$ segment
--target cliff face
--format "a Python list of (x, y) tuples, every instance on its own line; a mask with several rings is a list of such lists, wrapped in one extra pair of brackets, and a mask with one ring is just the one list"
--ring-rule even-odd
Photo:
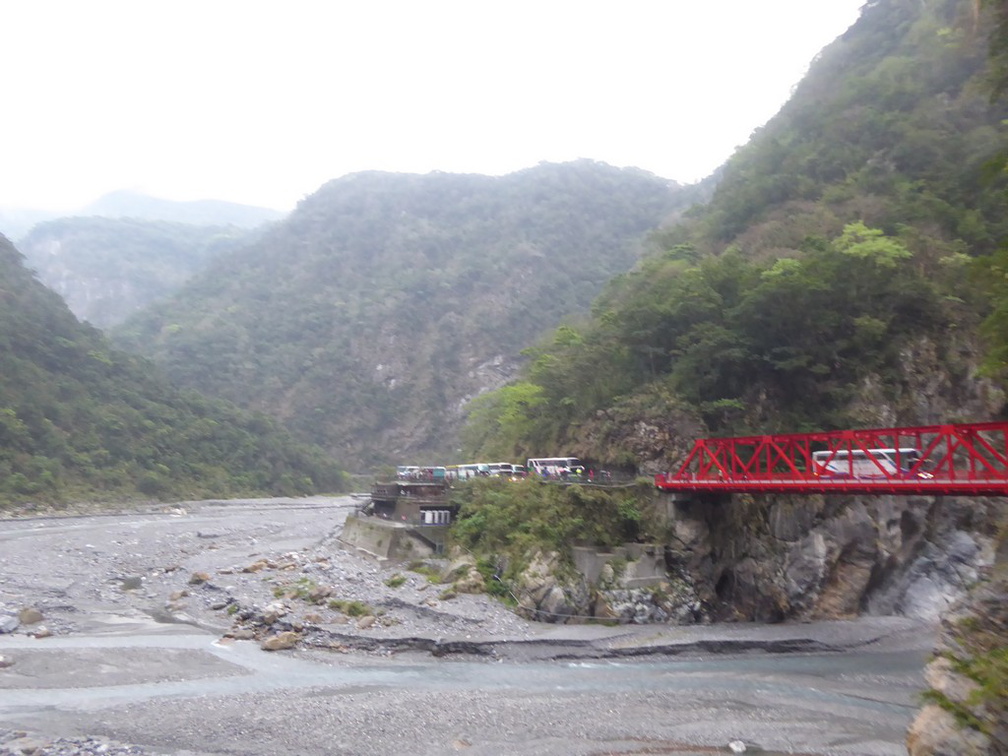
[[(978, 570), (993, 562), (998, 519), (1006, 503), (996, 499), (941, 497), (843, 496), (735, 497), (676, 506), (673, 540), (669, 549), (670, 561), (690, 576), (714, 617), (771, 621), (789, 618), (840, 618), (865, 613), (904, 615), (934, 620), (977, 579)], [(923, 335), (902, 351), (897, 373), (887, 381), (876, 375), (867, 376), (846, 414), (860, 419), (859, 428), (930, 424), (958, 419), (988, 419), (996, 416), (1004, 400), (1001, 390), (979, 374), (980, 351), (972, 339), (951, 333), (942, 343)], [(681, 428), (667, 429), (660, 444), (650, 450), (650, 467), (660, 464), (675, 470), (669, 440), (697, 432), (695, 422), (681, 422)]]
[(670, 563), (688, 575), (713, 619), (771, 621), (790, 619), (843, 619), (863, 614), (895, 614), (935, 621), (977, 578), (981, 570), (993, 562), (996, 521), (1005, 504), (1002, 500), (947, 497), (936, 498), (817, 496), (755, 497), (740, 495), (722, 499), (676, 504), (673, 525), (674, 534), (666, 555)]

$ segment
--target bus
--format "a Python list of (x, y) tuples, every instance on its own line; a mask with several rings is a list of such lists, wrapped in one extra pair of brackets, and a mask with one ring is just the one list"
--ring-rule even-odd
[(902, 448), (879, 448), (863, 450), (851, 450), (817, 451), (812, 454), (814, 474), (823, 477), (881, 478), (897, 477), (915, 477), (925, 479), (934, 477), (929, 472), (913, 469), (919, 465), (922, 455), (919, 449), (911, 447)]
[(490, 473), (493, 476), (512, 479), (516, 479), (521, 477), (525, 477), (526, 471), (523, 465), (505, 462), (503, 463), (489, 463)]
[(526, 468), (529, 475), (538, 475), (546, 477), (565, 477), (570, 474), (579, 475), (584, 471), (584, 466), (577, 457), (554, 457), (550, 458), (528, 458)]
[(490, 467), (488, 463), (472, 463), (468, 464), (455, 465), (446, 467), (448, 479), (465, 480), (477, 477), (486, 477), (491, 474)]

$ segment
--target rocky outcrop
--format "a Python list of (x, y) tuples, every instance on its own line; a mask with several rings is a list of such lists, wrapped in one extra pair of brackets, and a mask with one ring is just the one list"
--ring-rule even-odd
[(540, 553), (533, 556), (527, 568), (522, 572), (515, 587), (518, 601), (518, 613), (525, 618), (548, 622), (565, 622), (589, 619), (590, 594), (588, 582), (583, 575), (561, 568), (561, 561), (557, 553), (544, 554)]
[[(578, 560), (578, 568), (563, 563), (558, 553), (536, 554), (521, 574), (514, 588), (518, 605), (518, 613), (525, 618), (554, 623), (575, 623), (597, 620), (631, 624), (665, 623), (678, 624), (692, 624), (706, 619), (701, 603), (688, 577), (664, 570), (658, 575), (642, 578), (635, 568), (635, 561), (622, 555), (633, 549), (619, 551), (621, 555), (604, 563), (599, 570), (585, 570), (585, 557)], [(614, 555), (600, 552), (594, 556), (598, 559)]]
[(817, 496), (793, 497), (757, 497), (738, 495), (727, 498), (678, 502), (673, 509), (669, 563), (679, 565), (691, 578), (701, 601), (715, 620), (842, 619), (863, 614), (894, 614), (935, 621), (976, 580), (981, 569), (993, 563), (995, 523), (1006, 503), (997, 499)]
[(997, 526), (1008, 501), (990, 498), (870, 496), (738, 496), (683, 500), (669, 496), (665, 509), (666, 546), (658, 547), (634, 544), (605, 553), (575, 546), (571, 562), (556, 553), (536, 553), (511, 587), (522, 616), (540, 621), (566, 623), (594, 619), (633, 623), (655, 622), (683, 624), (713, 621), (759, 621), (852, 619), (861, 615), (903, 616), (935, 624), (994, 561)]
[(929, 689), (925, 695), (927, 703), (912, 724), (907, 737), (907, 747), (911, 756), (1008, 754), (1008, 673), (1008, 554), (1003, 546), (995, 567), (981, 575), (980, 580), (961, 603), (943, 617), (941, 634), (932, 660), (925, 672)]
[(571, 450), (582, 458), (600, 460), (611, 460), (635, 468), (639, 473), (650, 476), (668, 469), (674, 460), (681, 461), (688, 453), (695, 439), (709, 434), (696, 409), (686, 403), (666, 386), (656, 385), (646, 391), (623, 400), (608, 409), (599, 410), (579, 427), (577, 438), (571, 440)]

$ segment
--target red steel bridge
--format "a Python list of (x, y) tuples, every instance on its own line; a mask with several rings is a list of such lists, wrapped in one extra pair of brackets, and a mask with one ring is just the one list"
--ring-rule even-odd
[(677, 492), (768, 493), (833, 493), (994, 496), (1008, 496), (1008, 421), (911, 427), (704, 439), (698, 440), (678, 471), (655, 475), (655, 485), (660, 489)]

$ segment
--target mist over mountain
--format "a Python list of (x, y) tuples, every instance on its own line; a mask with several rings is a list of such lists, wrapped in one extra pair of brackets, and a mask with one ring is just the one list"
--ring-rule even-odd
[(128, 316), (173, 292), (216, 255), (239, 244), (249, 242), (270, 223), (284, 216), (278, 211), (215, 200), (181, 202), (159, 199), (126, 190), (109, 193), (71, 216), (57, 217), (53, 212), (0, 210), (0, 232), (6, 231), (43, 282), (62, 296), (76, 316), (104, 329), (121, 322)]
[(41, 281), (60, 294), (77, 317), (101, 328), (108, 328), (174, 292), (215, 257), (255, 238), (260, 232), (234, 226), (206, 226), (133, 218), (71, 217), (38, 223), (19, 243), (19, 248)]
[(129, 190), (120, 190), (108, 193), (83, 208), (74, 215), (141, 219), (209, 226), (224, 226), (231, 225), (243, 228), (253, 228), (283, 218), (285, 213), (271, 209), (212, 199), (189, 201), (176, 201), (157, 198)]
[(152, 356), (178, 384), (273, 414), (302, 437), (318, 441), (341, 458), (363, 467), (408, 458), (443, 459), (458, 453), (458, 429), (467, 400), (514, 377), (524, 347), (565, 318), (583, 316), (605, 281), (628, 268), (640, 257), (644, 235), (689, 201), (689, 195), (673, 183), (645, 172), (579, 161), (542, 165), (502, 177), (446, 174), (409, 175), (372, 172), (352, 175), (328, 183), (252, 245), (219, 258), (171, 300), (135, 317), (114, 333), (119, 344)]
[(127, 218), (209, 226), (234, 226), (245, 229), (253, 229), (284, 217), (285, 213), (271, 209), (218, 200), (174, 201), (151, 197), (135, 191), (121, 190), (107, 194), (87, 205), (69, 212), (58, 212), (25, 207), (0, 206), (0, 233), (17, 244), (36, 224), (65, 217), (82, 217)]
[(41, 210), (5, 206), (0, 208), (0, 233), (12, 240), (19, 239), (38, 223), (59, 217), (59, 213)]

